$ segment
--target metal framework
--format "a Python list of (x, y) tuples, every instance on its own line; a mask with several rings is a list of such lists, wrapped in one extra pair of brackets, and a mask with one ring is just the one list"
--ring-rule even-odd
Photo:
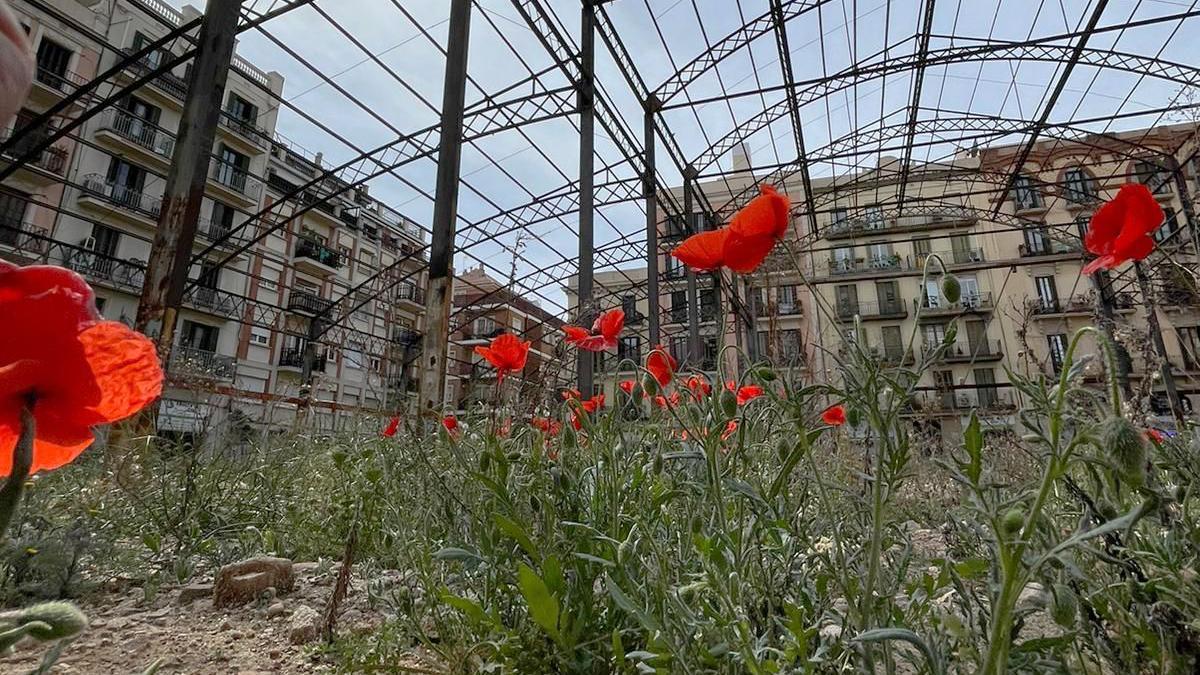
[[(830, 213), (842, 203), (868, 204), (886, 219), (953, 209), (990, 230), (1045, 229), (1060, 242), (1078, 241), (1074, 225), (1005, 213), (1005, 204), (1035, 150), (1080, 146), (1124, 177), (1131, 162), (1149, 162), (1180, 190), (1194, 246), (1197, 230), (1187, 188), (1196, 182), (1195, 124), (1175, 147), (1120, 132), (1198, 118), (1196, 100), (1182, 95), (1200, 86), (1199, 52), (1177, 36), (1200, 25), (1196, 7), (1113, 8), (1104, 0), (1046, 4), (1020, 16), (942, 0), (887, 0), (872, 9), (852, 0), (741, 0), (713, 3), (636, 0), (456, 0), (439, 9), (415, 13), (399, 0), (368, 10), (326, 0), (245, 1), (237, 32), (272, 68), (314, 82), (314, 103), (295, 95), (274, 96), (283, 127), (338, 159), (264, 206), (242, 208), (243, 224), (206, 242), (189, 258), (252, 277), (235, 264), (271, 236), (295, 231), (304, 214), (367, 186), (426, 234), (431, 242), (360, 278), (313, 314), (305, 376), (318, 346), (363, 340), (374, 353), (416, 358), (410, 334), (385, 340), (356, 328), (353, 320), (369, 305), (382, 318), (397, 289), (430, 271), (423, 342), (425, 407), (439, 406), (449, 337), (499, 295), (525, 297), (567, 321), (583, 321), (629, 297), (648, 303), (649, 337), (656, 344), (668, 333), (659, 299), (672, 280), (664, 264), (669, 221), (685, 234), (726, 221), (765, 182), (800, 185), (801, 197), (793, 200), (797, 245), (816, 254)], [(80, 83), (44, 114), (0, 144), (0, 178), (8, 178), (64, 138), (87, 144), (82, 125), (196, 56), (196, 21), (165, 25), (166, 35), (137, 49), (110, 44), (88, 26), (76, 27), (118, 60), (91, 81)], [(744, 324), (750, 353), (755, 352), (755, 309), (738, 280), (687, 276), (689, 357), (701, 359), (699, 288), (710, 287)], [(470, 306), (452, 306), (451, 274), (475, 264), (503, 282), (504, 290), (483, 292)], [(284, 308), (249, 295), (228, 298), (230, 320), (279, 331)], [(42, 259), (77, 260), (91, 252), (32, 233), (19, 241)], [(145, 264), (114, 260), (114, 287), (139, 293), (146, 280)], [(401, 25), (402, 40), (348, 27), (361, 11), (379, 12), (375, 25)], [(1016, 147), (1005, 167), (960, 161), (985, 146)], [(969, 192), (932, 197), (911, 187), (938, 181), (969, 185)], [(593, 360), (582, 357), (567, 381), (591, 389)], [(66, 204), (30, 198), (34, 204), (84, 220), (95, 220)], [(304, 45), (282, 39), (282, 26), (322, 37)], [(614, 289), (593, 282), (596, 274), (614, 271), (627, 282)], [(66, 21), (49, 0), (17, 0)], [(1034, 181), (1050, 199), (1062, 199), (1063, 184)], [(968, 194), (990, 199), (991, 209), (963, 204)], [(148, 68), (148, 56), (173, 47), (170, 57)], [(148, 0), (126, 0), (160, 22)], [(883, 183), (898, 185), (894, 197), (878, 198)], [(183, 303), (198, 291), (195, 279), (185, 283)], [(887, 158), (899, 167), (886, 175), (876, 170)], [(1128, 274), (1111, 282), (1124, 289), (1135, 282)]]

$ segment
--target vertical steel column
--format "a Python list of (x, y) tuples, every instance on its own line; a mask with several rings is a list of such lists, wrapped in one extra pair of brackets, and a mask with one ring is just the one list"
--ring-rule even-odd
[(449, 319), (453, 290), (452, 271), (461, 159), (471, 4), (471, 0), (452, 0), (444, 81), (437, 178), (425, 309), (426, 327), (423, 343), (420, 395), (422, 412), (440, 409), (444, 402), (449, 334)]
[(1134, 265), (1137, 279), (1143, 298), (1143, 305), (1145, 309), (1145, 315), (1155, 351), (1160, 360), (1160, 372), (1171, 411), (1178, 425), (1182, 429), (1185, 423), (1185, 412), (1176, 385), (1157, 314), (1157, 303), (1155, 302), (1152, 285), (1143, 265), (1140, 261), (1135, 261)]
[(757, 290), (753, 287), (749, 275), (743, 280), (747, 307), (749, 316), (746, 326), (748, 337), (746, 352), (751, 362), (756, 362), (763, 356), (758, 353), (757, 326), (759, 304), (759, 296)]
[[(593, 306), (594, 236), (593, 228), (594, 208), (594, 52), (595, 20), (593, 0), (583, 0), (581, 4), (581, 48), (580, 55), (581, 67), (578, 97), (580, 119), (579, 180), (578, 290), (577, 320), (586, 326), (596, 310)], [(593, 388), (593, 353), (577, 349), (577, 387), (585, 397), (590, 396)]]
[(655, 185), (655, 140), (653, 116), (659, 105), (657, 98), (652, 95), (645, 104), (644, 129), (645, 159), (646, 169), (644, 189), (646, 202), (647, 276), (649, 339), (651, 347), (660, 344), (661, 339), (660, 322), (660, 306), (659, 287), (657, 201)]
[[(687, 283), (688, 335), (688, 362), (694, 367), (698, 366), (703, 358), (703, 351), (699, 329), (699, 300), (697, 278), (696, 273), (689, 268), (686, 275)], [(693, 184), (696, 174), (694, 167), (688, 166), (684, 172), (684, 186), (683, 205), (687, 234), (694, 234), (703, 230), (701, 224), (693, 213)]]
[(135, 320), (135, 327), (142, 332), (151, 332), (154, 324), (159, 324), (157, 344), (162, 361), (169, 361), (179, 307), (182, 301), (190, 265), (190, 260), (230, 63), (233, 53), (241, 0), (211, 0), (208, 4), (198, 38), (198, 50), (192, 69), (188, 92), (179, 128), (178, 139), (167, 176), (164, 196)]

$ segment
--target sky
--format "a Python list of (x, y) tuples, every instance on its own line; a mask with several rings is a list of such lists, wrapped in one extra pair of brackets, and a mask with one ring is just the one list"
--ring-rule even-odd
[[(241, 36), (237, 52), (258, 66), (285, 76), (284, 98), (360, 148), (373, 148), (438, 123), (449, 9), (448, 0), (318, 0)], [(929, 53), (943, 56), (991, 41), (1043, 40), (1047, 56), (1069, 51), (1078, 38), (1046, 39), (1080, 32), (1100, 0), (807, 0), (784, 3), (787, 13), (808, 9), (787, 22), (786, 37), (794, 79), (802, 84), (801, 131), (810, 152), (850, 133), (906, 120), (915, 82), (912, 68), (823, 90), (803, 85), (854, 66), (912, 58), (927, 2), (934, 2)], [(566, 303), (560, 284), (533, 271), (554, 264), (559, 274), (575, 259), (577, 216), (548, 220), (484, 243), (471, 224), (561, 187), (579, 176), (577, 116), (571, 115), (488, 136), (464, 147), (458, 245), (471, 247), (456, 254), (457, 270), (483, 262), (498, 279), (510, 276), (546, 308), (558, 312)], [(769, 12), (768, 0), (615, 0), (604, 7), (643, 79), (652, 90), (720, 39)], [(784, 81), (774, 31), (768, 31), (672, 96), (662, 117), (688, 161), (702, 157), (709, 146), (784, 100), (780, 90), (688, 105), (721, 95), (774, 87)], [(1038, 119), (1063, 65), (1049, 60), (994, 58), (937, 63), (924, 69), (918, 119), (930, 119), (953, 111), (1025, 120)], [(506, 100), (535, 93), (525, 77), (549, 68), (541, 83), (549, 90), (569, 84), (511, 0), (479, 0), (472, 15), (466, 101)], [(1143, 72), (1096, 68), (1086, 62), (1075, 68), (1046, 119), (1052, 123), (1096, 119), (1084, 127), (1093, 130), (1136, 128), (1162, 121), (1158, 114), (1133, 116), (1115, 123), (1102, 118), (1162, 108), (1173, 100), (1181, 85)], [(1200, 18), (1121, 29), (1121, 25), (1198, 9), (1190, 0), (1113, 0), (1105, 7), (1087, 47), (1187, 64), (1200, 64), (1200, 49), (1193, 40)], [(415, 162), (371, 182), (371, 193), (426, 228), (431, 220), (437, 157)], [(597, 37), (596, 76), (603, 95), (640, 145), (643, 108), (602, 41)], [(334, 163), (354, 159), (360, 152), (283, 107), (277, 127), (279, 134)], [(756, 164), (769, 165), (796, 159), (790, 116), (780, 113), (745, 141)], [(598, 246), (625, 236), (644, 241), (644, 210), (639, 201), (598, 208), (595, 239)], [(828, 175), (873, 166), (886, 149), (866, 144), (849, 160), (811, 165), (813, 175)], [(561, 31), (578, 45), (581, 19), (578, 0), (546, 0)], [(913, 157), (933, 161), (959, 149), (954, 137), (940, 137)], [(622, 154), (597, 125), (596, 166), (617, 162)], [(671, 186), (682, 182), (659, 143), (660, 177)], [(258, 13), (280, 4), (279, 0), (244, 0), (247, 10)], [(620, 179), (635, 176), (634, 168), (625, 163), (613, 170)], [(728, 153), (700, 172), (730, 167)]]

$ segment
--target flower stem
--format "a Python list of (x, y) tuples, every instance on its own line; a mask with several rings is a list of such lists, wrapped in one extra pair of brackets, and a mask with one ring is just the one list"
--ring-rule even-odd
[(33, 402), (31, 397), (22, 408), (20, 415), (21, 423), (21, 434), (13, 450), (10, 475), (0, 490), (0, 540), (3, 540), (19, 504), (25, 482), (31, 472), (34, 440), (36, 433), (36, 424), (32, 411)]

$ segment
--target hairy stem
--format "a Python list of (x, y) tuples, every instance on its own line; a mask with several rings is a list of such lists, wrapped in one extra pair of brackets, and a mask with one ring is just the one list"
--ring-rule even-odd
[(0, 542), (4, 538), (15, 514), (23, 492), (24, 485), (31, 471), (33, 455), (33, 446), (36, 433), (36, 423), (32, 411), (33, 401), (31, 397), (22, 408), (20, 415), (21, 423), (21, 434), (13, 449), (10, 476), (0, 490)]

